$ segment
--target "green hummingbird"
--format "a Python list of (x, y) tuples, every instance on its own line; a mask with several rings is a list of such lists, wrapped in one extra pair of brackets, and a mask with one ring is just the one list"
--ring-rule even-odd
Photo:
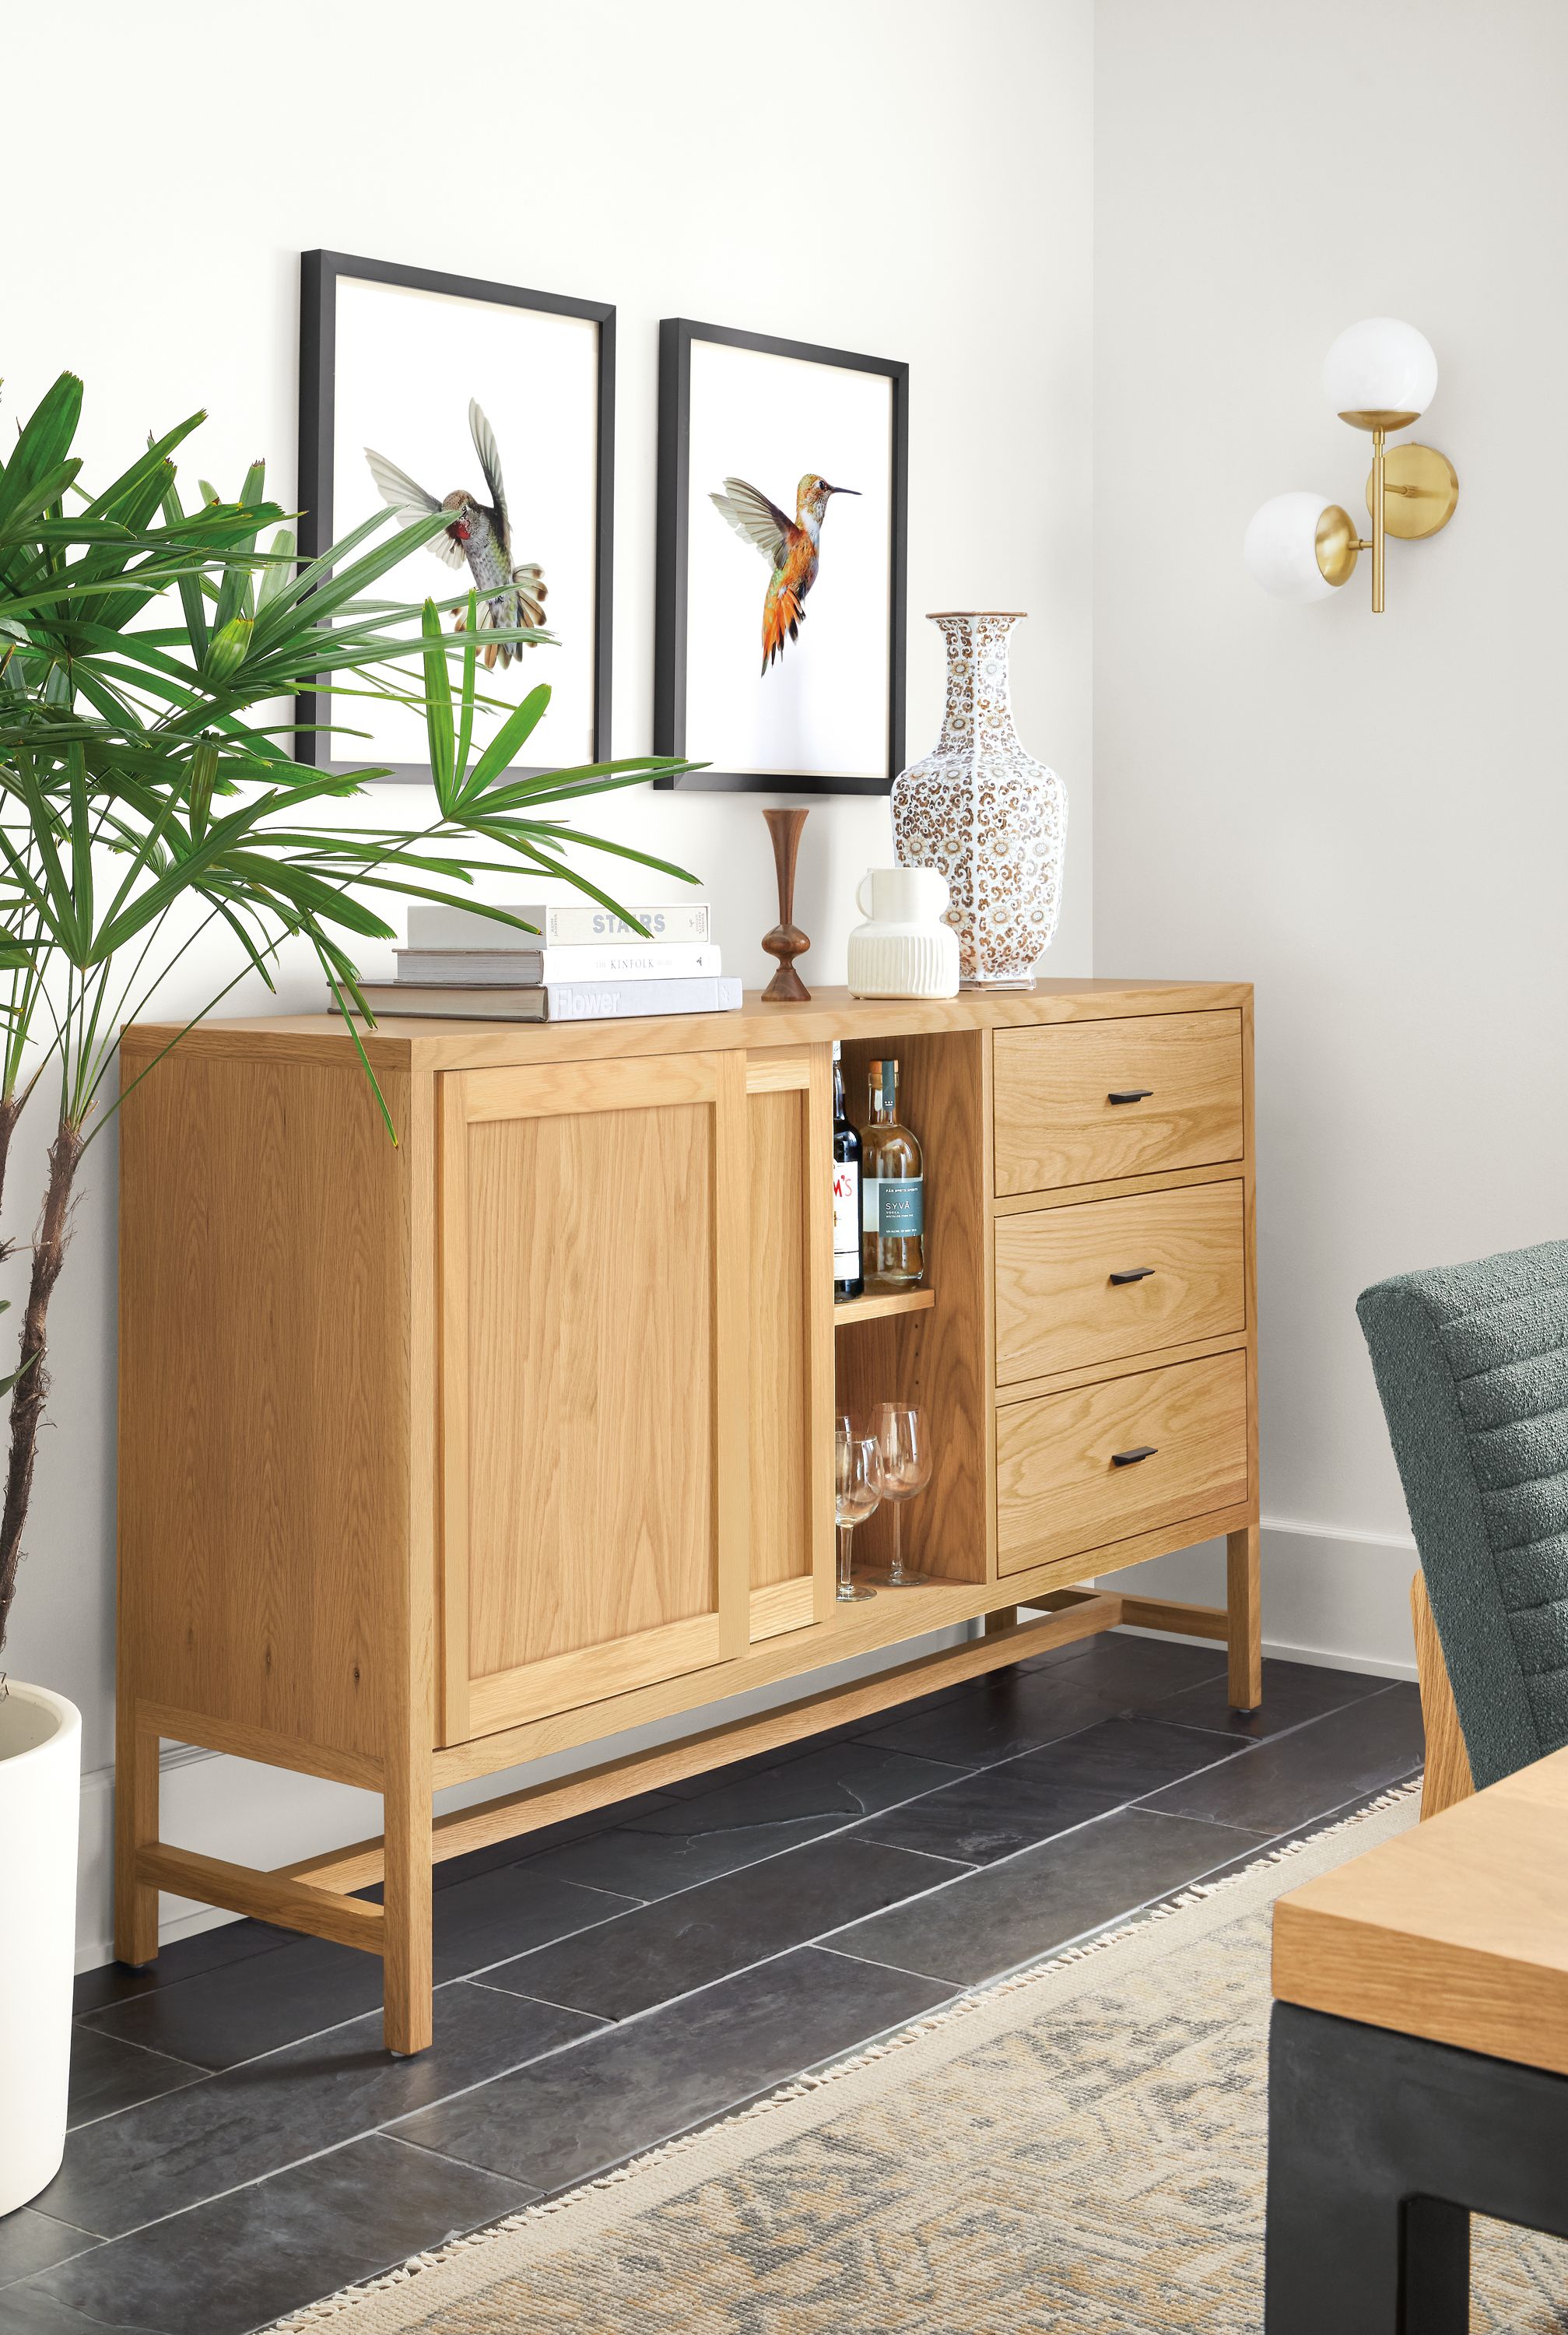
[[(452, 513), (451, 522), (427, 547), (454, 570), (467, 565), (484, 603), (482, 630), (544, 625), (547, 589), (538, 563), (513, 566), (509, 519), (498, 451), (492, 429), (476, 399), (468, 407), (470, 432), (490, 499), (487, 506), (468, 489), (456, 489), (440, 500), (384, 457), (367, 447), (364, 451), (373, 480), (385, 503), (405, 519), (421, 518), (440, 509)], [(504, 671), (522, 645), (494, 642), (482, 652), (487, 669), (493, 669), (498, 658)], [(467, 619), (460, 614), (455, 618), (456, 629), (463, 629)]]

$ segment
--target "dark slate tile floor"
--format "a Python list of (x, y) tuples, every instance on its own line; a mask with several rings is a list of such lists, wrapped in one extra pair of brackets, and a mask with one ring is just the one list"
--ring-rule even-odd
[(440, 1866), (436, 1898), (437, 2040), (418, 2060), (393, 2061), (380, 2049), (379, 1966), (369, 1957), (242, 1921), (168, 1948), (147, 1972), (96, 1971), (79, 1980), (71, 2132), (63, 2172), (35, 2203), (0, 2222), (0, 2327), (6, 2335), (236, 2335), (727, 2112), (986, 1980), (1355, 1807), (1420, 1764), (1416, 1689), (1348, 1672), (1268, 1662), (1262, 1713), (1231, 1714), (1218, 1651), (1118, 1634), (1060, 1650), (833, 1734)]

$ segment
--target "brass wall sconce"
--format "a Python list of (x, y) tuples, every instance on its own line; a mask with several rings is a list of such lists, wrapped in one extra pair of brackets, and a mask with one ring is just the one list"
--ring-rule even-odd
[(1430, 344), (1412, 325), (1389, 318), (1373, 318), (1351, 326), (1334, 342), (1324, 363), (1323, 382), (1331, 406), (1341, 420), (1372, 436), (1373, 460), (1365, 494), (1373, 532), (1363, 539), (1347, 510), (1318, 493), (1300, 489), (1273, 498), (1254, 514), (1244, 538), (1244, 557), (1253, 577), (1275, 596), (1299, 602), (1324, 599), (1350, 578), (1360, 551), (1371, 550), (1371, 610), (1384, 612), (1386, 536), (1414, 541), (1439, 531), (1453, 515), (1458, 494), (1457, 475), (1443, 453), (1411, 441), (1389, 446), (1388, 436), (1417, 421), (1436, 392), (1438, 367)]

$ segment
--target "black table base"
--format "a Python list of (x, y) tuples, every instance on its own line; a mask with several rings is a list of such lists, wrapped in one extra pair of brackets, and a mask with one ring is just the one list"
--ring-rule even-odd
[(1265, 2335), (1466, 2335), (1469, 2323), (1469, 2214), (1474, 2212), (1568, 2238), (1568, 2078), (1278, 2002), (1271, 2027)]

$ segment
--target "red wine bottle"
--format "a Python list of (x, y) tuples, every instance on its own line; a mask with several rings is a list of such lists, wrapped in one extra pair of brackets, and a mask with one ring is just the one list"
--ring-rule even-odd
[(862, 1260), (862, 1192), (861, 1137), (847, 1117), (839, 1042), (833, 1043), (833, 1211), (834, 1293), (836, 1302), (857, 1298), (865, 1293)]

